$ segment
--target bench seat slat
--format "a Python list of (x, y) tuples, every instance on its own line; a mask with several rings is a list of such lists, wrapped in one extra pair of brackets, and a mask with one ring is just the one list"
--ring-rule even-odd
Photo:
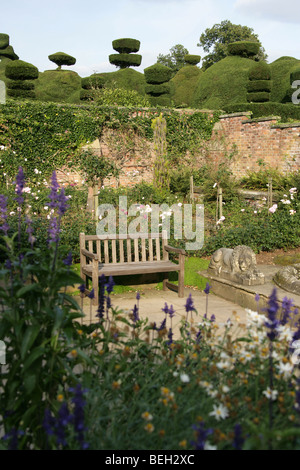
[[(103, 274), (107, 276), (128, 275), (135, 274), (154, 273), (175, 271), (179, 271), (180, 267), (176, 264), (170, 261), (155, 261), (151, 262), (129, 263), (119, 264), (121, 263), (105, 265), (99, 263), (99, 277)], [(83, 273), (89, 275), (92, 271), (92, 265), (86, 265), (83, 269)]]

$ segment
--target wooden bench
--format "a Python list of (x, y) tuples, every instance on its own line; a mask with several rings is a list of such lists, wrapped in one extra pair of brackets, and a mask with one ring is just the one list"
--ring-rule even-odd
[[(179, 297), (184, 297), (184, 263), (186, 254), (185, 250), (172, 247), (168, 245), (167, 234), (164, 230), (161, 234), (146, 234), (138, 233), (133, 236), (127, 235), (85, 235), (85, 233), (80, 233), (80, 274), (89, 293), (88, 284), (89, 279), (91, 279), (95, 295), (93, 302), (94, 306), (99, 304), (99, 277), (104, 274), (107, 277), (124, 276), (129, 275), (155, 273), (164, 273), (163, 288), (165, 291), (169, 288), (178, 292)], [(178, 286), (168, 281), (168, 272), (178, 271)], [(169, 253), (174, 252), (179, 258), (179, 265), (169, 259)]]

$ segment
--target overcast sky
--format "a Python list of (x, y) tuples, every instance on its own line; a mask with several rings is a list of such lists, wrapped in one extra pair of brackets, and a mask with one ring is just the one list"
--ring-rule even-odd
[(268, 61), (272, 62), (282, 56), (290, 56), (300, 59), (299, 25), (300, 21), (300, 0), (140, 0), (53, 0), (49, 1), (37, 0), (10, 0), (1, 3), (1, 23), (0, 32), (9, 34), (11, 45), (22, 60), (32, 63), (41, 71), (55, 68), (55, 64), (49, 61), (48, 55), (61, 50), (75, 57), (78, 61), (69, 69), (76, 71), (82, 78), (96, 72), (110, 72), (118, 69), (109, 63), (108, 56), (115, 52), (112, 47), (112, 41), (118, 38), (129, 37), (141, 40), (142, 65), (135, 69), (141, 72), (147, 67), (155, 63), (158, 55), (169, 53), (170, 48), (177, 44), (182, 44), (192, 54), (206, 55), (198, 45), (200, 36), (206, 29), (224, 20), (229, 20), (235, 24), (251, 27), (258, 36), (268, 55)]

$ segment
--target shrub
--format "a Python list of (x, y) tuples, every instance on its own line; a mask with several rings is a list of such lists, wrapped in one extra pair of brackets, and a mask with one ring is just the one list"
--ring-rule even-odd
[(112, 42), (113, 49), (120, 53), (124, 53), (126, 54), (138, 52), (140, 48), (140, 41), (135, 39), (129, 38), (120, 38), (122, 39), (117, 39), (113, 41)]
[(300, 80), (300, 67), (299, 67), (295, 69), (291, 72), (290, 77), (290, 83), (291, 85), (294, 81), (299, 80)]
[[(9, 45), (9, 35), (4, 33), (0, 33), (0, 49), (3, 49), (8, 47)], [(1, 50), (0, 53), (1, 55)]]
[(3, 57), (8, 58), (12, 60), (17, 60), (20, 58), (15, 53), (13, 47), (11, 46), (9, 46), (4, 49), (0, 49), (0, 57)]
[(272, 87), (272, 82), (269, 80), (252, 80), (247, 84), (247, 88), (248, 92), (260, 92), (264, 91), (266, 92), (270, 92)]
[(39, 75), (38, 69), (33, 65), (29, 63), (20, 60), (16, 60), (6, 65), (5, 74), (6, 77), (13, 80), (30, 80), (37, 79)]
[(270, 80), (271, 78), (271, 70), (267, 63), (263, 61), (260, 61), (253, 66), (249, 72), (249, 80)]
[(105, 106), (115, 106), (136, 107), (148, 107), (150, 104), (146, 97), (141, 95), (133, 90), (128, 90), (120, 88), (111, 89), (109, 88), (105, 88), (97, 93), (94, 92), (94, 99), (98, 105)]
[(170, 92), (170, 86), (168, 83), (165, 83), (161, 84), (153, 85), (155, 84), (149, 84), (145, 86), (145, 92), (150, 95), (154, 96), (158, 96)]
[(149, 67), (144, 70), (145, 79), (148, 84), (159, 84), (167, 82), (171, 79), (172, 75), (172, 71), (170, 68), (158, 63), (155, 64)]
[(282, 121), (287, 123), (289, 119), (300, 120), (300, 107), (292, 104), (286, 104), (271, 102), (266, 102), (264, 103), (240, 103), (229, 105), (230, 104), (224, 105), (223, 110), (229, 113), (251, 111), (252, 113), (252, 117), (256, 118), (268, 116), (280, 116)]
[(15, 89), (26, 90), (33, 90), (34, 88), (34, 84), (32, 81), (26, 80), (11, 80), (7, 82), (7, 88), (11, 90)]
[(236, 42), (228, 44), (228, 51), (229, 55), (237, 55), (242, 57), (249, 58), (253, 57), (258, 54), (260, 48), (260, 44), (258, 42), (246, 41), (236, 41)]
[(35, 99), (36, 96), (34, 91), (29, 89), (23, 89), (16, 88), (14, 89), (7, 89), (7, 95), (12, 98), (31, 99)]
[(269, 101), (270, 99), (270, 93), (262, 91), (263, 92), (252, 92), (247, 94), (247, 100), (254, 103), (256, 102), (260, 103)]
[(134, 66), (136, 67), (141, 65), (142, 57), (141, 55), (137, 54), (119, 53), (121, 54), (113, 54), (109, 55), (109, 62), (114, 65), (121, 68), (121, 69), (131, 67), (129, 66)]
[(93, 76), (82, 78), (81, 81), (81, 85), (83, 89), (88, 90), (97, 89), (101, 89), (104, 85), (105, 81), (103, 77), (99, 76), (91, 75)]
[(73, 57), (63, 52), (58, 52), (48, 56), (49, 60), (53, 62), (58, 66), (58, 70), (60, 70), (62, 65), (70, 66), (75, 64), (76, 63), (76, 59)]
[(196, 65), (200, 62), (201, 58), (200, 55), (196, 55), (188, 54), (184, 57), (185, 62), (190, 65)]

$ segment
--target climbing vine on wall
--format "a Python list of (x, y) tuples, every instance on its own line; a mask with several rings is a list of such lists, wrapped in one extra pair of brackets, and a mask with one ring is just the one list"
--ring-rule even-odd
[[(151, 126), (152, 121), (162, 113), (166, 121), (167, 156), (172, 165), (184, 158), (188, 151), (192, 156), (211, 135), (212, 129), (218, 118), (218, 113), (211, 114), (200, 112), (196, 112), (190, 115), (171, 110), (107, 107), (48, 104), (32, 102), (25, 102), (19, 103), (9, 100), (6, 105), (0, 105), (0, 165), (2, 182), (8, 177), (13, 178), (16, 173), (16, 169), (21, 165), (26, 173), (26, 177), (34, 181), (41, 181), (45, 178), (49, 178), (53, 170), (67, 166), (72, 168), (76, 161), (76, 154), (82, 145), (91, 142), (102, 135), (104, 129), (116, 130), (120, 132), (126, 132), (134, 142), (133, 136), (153, 142), (153, 130)], [(112, 133), (112, 139), (116, 139), (115, 146), (120, 154), (124, 151), (122, 141), (117, 133)], [(129, 145), (126, 139), (124, 145)]]

